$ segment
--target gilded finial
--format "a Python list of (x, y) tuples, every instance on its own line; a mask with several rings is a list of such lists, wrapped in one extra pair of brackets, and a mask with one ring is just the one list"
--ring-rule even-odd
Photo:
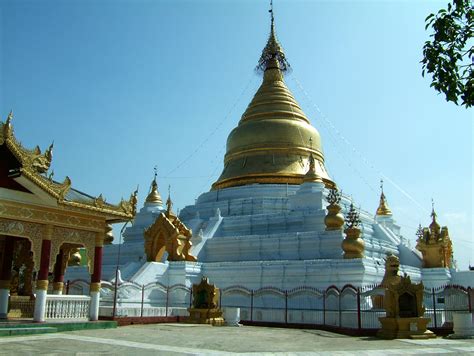
[(329, 190), (328, 196), (327, 194), (326, 199), (329, 204), (327, 207), (328, 212), (324, 220), (326, 226), (326, 230), (338, 230), (342, 228), (344, 224), (344, 217), (341, 213), (341, 208), (339, 205), (342, 195), (342, 193), (338, 191), (337, 187), (334, 187)]
[(9, 124), (10, 124), (10, 123), (13, 119), (13, 112), (11, 109), (7, 117), (6, 123)]
[(436, 219), (437, 217), (437, 215), (434, 208), (434, 200), (432, 197), (432, 211), (431, 213), (432, 221), (429, 227), (432, 232), (433, 233), (438, 234), (441, 228)]
[(350, 229), (357, 228), (360, 224), (361, 223), (360, 219), (359, 214), (355, 208), (353, 202), (351, 202), (350, 208), (345, 220), (346, 225), (346, 229)]
[(168, 188), (168, 198), (166, 202), (167, 210), (167, 216), (170, 216), (171, 214), (172, 205), (171, 194), (171, 185), (169, 185)]
[(380, 180), (380, 185), (381, 193), (380, 198), (379, 207), (377, 208), (376, 215), (381, 216), (389, 216), (393, 214), (388, 206), (385, 195), (384, 196), (383, 185), (383, 179)]
[(271, 19), (271, 28), (269, 37), (266, 45), (259, 60), (256, 70), (258, 72), (264, 73), (267, 69), (274, 68), (278, 69), (282, 72), (287, 72), (291, 69), (290, 65), (286, 59), (284, 52), (281, 46), (276, 37), (275, 31), (274, 18), (273, 1), (271, 0), (270, 3), (270, 7), (269, 11)]
[(421, 240), (423, 238), (424, 234), (423, 229), (421, 223), (420, 223), (416, 232), (416, 236)]
[(344, 259), (358, 258), (364, 257), (365, 243), (361, 237), (360, 239), (361, 230), (359, 227), (361, 224), (359, 213), (355, 208), (352, 200), (349, 211), (346, 215), (345, 223), (346, 227), (344, 231), (346, 236), (341, 245), (344, 252)]
[(157, 179), (157, 166), (155, 166), (154, 169), (154, 179), (153, 179), (150, 187), (150, 191), (146, 199), (147, 204), (148, 203), (157, 203), (161, 205), (162, 205), (162, 199), (160, 195), (158, 190)]
[(336, 187), (330, 189), (328, 194), (326, 198), (327, 201), (330, 205), (339, 204), (340, 200), (341, 200), (342, 194)]

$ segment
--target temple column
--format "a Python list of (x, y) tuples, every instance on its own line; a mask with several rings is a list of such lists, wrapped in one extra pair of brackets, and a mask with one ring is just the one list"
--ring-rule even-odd
[(5, 238), (4, 253), (3, 260), (0, 268), (0, 319), (7, 319), (9, 298), (10, 289), (11, 271), (12, 262), (13, 258), (13, 252), (15, 239), (10, 236)]
[(65, 261), (64, 260), (65, 258), (63, 249), (61, 249), (59, 253), (56, 257), (56, 260), (54, 270), (53, 290), (53, 294), (60, 295), (62, 295), (63, 291), (64, 283), (64, 271), (65, 273), (63, 266)]
[(90, 304), (90, 321), (97, 321), (99, 316), (100, 291), (101, 283), (102, 256), (103, 243), (104, 237), (104, 233), (97, 233), (96, 240), (96, 244), (94, 254), (93, 272), (91, 276), (90, 291), (90, 295), (91, 299)]
[(45, 237), (42, 241), (41, 252), (40, 266), (38, 274), (36, 285), (36, 297), (35, 304), (34, 317), (33, 318), (35, 322), (44, 322), (45, 318), (46, 300), (47, 296), (49, 268), (51, 251), (51, 239), (53, 231), (53, 225), (46, 225), (46, 233)]

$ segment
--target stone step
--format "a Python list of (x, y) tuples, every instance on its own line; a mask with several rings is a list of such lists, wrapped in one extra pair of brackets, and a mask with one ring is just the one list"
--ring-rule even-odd
[(32, 326), (34, 327), (4, 327), (0, 328), (0, 337), (3, 336), (9, 336), (28, 335), (37, 334), (50, 333), (54, 333), (58, 331), (57, 328), (53, 327), (46, 327), (42, 326), (36, 327)]

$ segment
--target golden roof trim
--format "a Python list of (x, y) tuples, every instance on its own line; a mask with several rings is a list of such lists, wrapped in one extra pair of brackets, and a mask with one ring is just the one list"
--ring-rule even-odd
[(137, 191), (133, 192), (128, 201), (122, 199), (120, 203), (116, 205), (106, 203), (102, 195), (94, 199), (89, 203), (70, 200), (66, 200), (66, 196), (71, 188), (72, 183), (70, 178), (67, 175), (62, 183), (55, 182), (52, 178), (52, 174), (47, 178), (44, 174), (49, 170), (52, 160), (52, 155), (53, 143), (43, 154), (38, 146), (32, 150), (24, 148), (14, 135), (13, 125), (11, 123), (13, 116), (11, 111), (5, 123), (0, 122), (0, 145), (5, 145), (20, 163), (21, 167), (18, 172), (45, 192), (57, 199), (58, 204), (87, 210), (115, 216), (126, 219), (132, 219), (136, 213), (137, 196)]

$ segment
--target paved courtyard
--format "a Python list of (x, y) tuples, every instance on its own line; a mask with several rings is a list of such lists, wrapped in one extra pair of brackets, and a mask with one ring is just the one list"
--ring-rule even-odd
[(361, 355), (434, 354), (474, 354), (474, 340), (449, 340), (441, 338), (428, 340), (393, 340), (388, 341), (365, 337), (351, 337), (318, 330), (307, 330), (257, 327), (216, 327), (186, 324), (154, 324), (122, 327), (116, 329), (88, 330), (31, 336), (4, 337), (0, 338), (0, 355), (162, 355), (312, 355)]

